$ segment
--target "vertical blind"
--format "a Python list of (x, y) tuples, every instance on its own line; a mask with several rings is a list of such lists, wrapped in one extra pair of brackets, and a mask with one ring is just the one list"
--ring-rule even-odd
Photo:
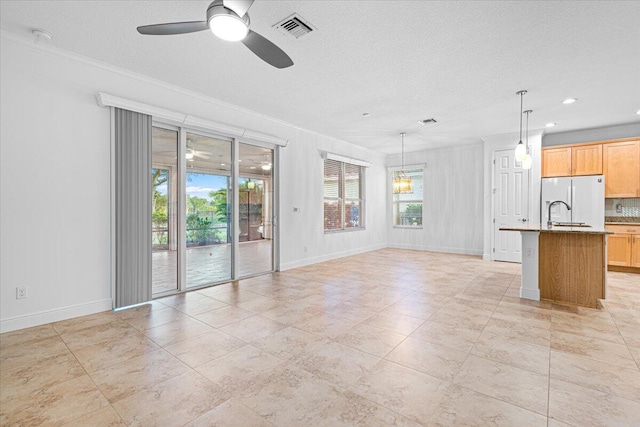
[(151, 224), (152, 198), (151, 165), (152, 116), (116, 108), (114, 108), (115, 180), (115, 307), (118, 308), (149, 301), (152, 293), (151, 274), (152, 222)]

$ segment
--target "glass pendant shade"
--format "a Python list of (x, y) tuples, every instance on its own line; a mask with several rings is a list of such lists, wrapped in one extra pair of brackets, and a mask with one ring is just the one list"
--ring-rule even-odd
[(253, 190), (255, 187), (255, 182), (250, 179), (249, 179), (247, 183), (247, 187), (249, 190)]
[(408, 177), (403, 174), (403, 175), (395, 177), (393, 183), (393, 192), (396, 194), (404, 194), (413, 192), (412, 183), (412, 178)]
[(515, 149), (515, 157), (516, 161), (521, 162), (523, 162), (527, 156), (526, 147), (522, 141), (520, 141), (517, 145)]
[(526, 156), (522, 163), (522, 168), (526, 170), (527, 170), (531, 169), (532, 165), (532, 158), (530, 154), (526, 154)]

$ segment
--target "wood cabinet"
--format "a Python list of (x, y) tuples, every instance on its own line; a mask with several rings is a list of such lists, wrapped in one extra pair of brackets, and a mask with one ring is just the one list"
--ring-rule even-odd
[(631, 267), (638, 268), (640, 268), (640, 234), (637, 234), (632, 236), (631, 248)]
[(542, 177), (556, 177), (571, 176), (571, 147), (562, 147), (560, 148), (546, 148), (542, 150)]
[(609, 198), (620, 197), (640, 197), (640, 140), (628, 141), (604, 144), (603, 149), (603, 163), (605, 179), (605, 197)]
[(608, 235), (608, 265), (621, 266), (630, 266), (631, 260), (631, 235), (619, 234)]
[(551, 147), (542, 149), (542, 177), (556, 177), (573, 176), (598, 175), (603, 173), (603, 167), (602, 144), (590, 144), (586, 145), (576, 145), (569, 147), (565, 146), (559, 147)]
[(602, 154), (603, 148), (603, 144), (594, 144), (592, 145), (587, 145), (571, 147), (571, 156), (572, 174), (573, 176), (594, 175), (599, 175), (603, 173), (603, 158)]
[(541, 177), (557, 177), (595, 175), (603, 174), (605, 178), (605, 198), (631, 198), (640, 197), (640, 138), (635, 137), (631, 138), (549, 147), (542, 148), (542, 164)]
[(640, 225), (607, 225), (606, 228), (615, 233), (608, 236), (608, 265), (612, 266), (640, 268)]

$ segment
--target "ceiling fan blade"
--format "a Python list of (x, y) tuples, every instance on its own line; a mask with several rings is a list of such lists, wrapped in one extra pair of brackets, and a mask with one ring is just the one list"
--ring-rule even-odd
[(199, 158), (206, 159), (204, 160), (210, 159), (210, 157), (206, 155), (200, 153), (196, 151), (195, 153), (194, 151), (194, 156)]
[(294, 64), (290, 57), (278, 47), (270, 41), (252, 30), (250, 30), (246, 37), (242, 41), (243, 44), (264, 61), (279, 69), (286, 68)]
[(223, 6), (232, 10), (238, 15), (242, 18), (247, 12), (255, 0), (223, 0)]
[(201, 31), (209, 29), (208, 22), (206, 21), (193, 21), (189, 22), (182, 22), (158, 24), (142, 26), (137, 27), (137, 31), (141, 34), (148, 35), (173, 35), (189, 33)]

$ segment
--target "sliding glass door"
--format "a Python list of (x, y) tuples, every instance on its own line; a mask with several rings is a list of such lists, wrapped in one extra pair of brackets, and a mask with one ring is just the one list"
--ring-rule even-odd
[(238, 202), (240, 232), (238, 254), (238, 277), (244, 277), (273, 270), (273, 159), (273, 150), (266, 148), (240, 143), (238, 148), (239, 154)]
[(233, 239), (231, 223), (230, 182), (232, 158), (231, 153), (231, 141), (187, 133), (186, 150), (186, 214), (185, 219), (186, 241), (186, 287), (198, 287), (218, 282), (227, 281), (232, 278), (232, 243)]
[(178, 289), (178, 268), (177, 192), (178, 172), (177, 164), (178, 144), (178, 131), (154, 127), (152, 133), (152, 231), (152, 293), (175, 291)]
[[(273, 199), (273, 150), (216, 137), (178, 129), (154, 127), (152, 145), (153, 211), (152, 225), (153, 248), (152, 271), (153, 293), (157, 295), (212, 285), (273, 270)], [(234, 195), (234, 184), (238, 190)]]

